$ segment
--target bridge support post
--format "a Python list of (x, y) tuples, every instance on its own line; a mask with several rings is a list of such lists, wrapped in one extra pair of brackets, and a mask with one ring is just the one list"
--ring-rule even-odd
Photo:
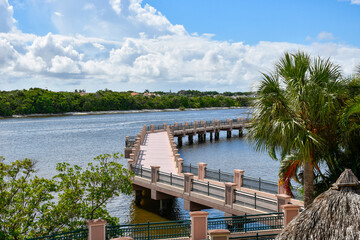
[(213, 134), (214, 133), (210, 132), (210, 141), (214, 140), (213, 139)]
[(299, 214), (299, 211), (301, 207), (299, 205), (289, 204), (285, 204), (287, 205), (283, 205), (284, 213), (284, 227), (286, 227), (291, 221), (294, 218)]
[(218, 129), (215, 133), (215, 140), (219, 140), (219, 131)]
[(206, 176), (206, 166), (209, 164), (203, 163), (198, 163), (198, 179), (200, 180), (204, 180)]
[(194, 240), (199, 240), (206, 239), (207, 237), (207, 230), (208, 228), (207, 223), (207, 219), (209, 214), (208, 212), (200, 211), (196, 211), (194, 212), (190, 212), (191, 222), (191, 239)]
[(277, 198), (278, 212), (281, 212), (282, 210), (282, 206), (290, 203), (291, 197), (291, 196), (283, 194), (277, 194), (276, 196)]
[(232, 134), (231, 130), (229, 131), (227, 131), (227, 138), (231, 138), (231, 132)]
[(182, 144), (182, 136), (178, 136), (178, 144), (181, 148)]
[(239, 137), (243, 137), (243, 129), (242, 126), (239, 130)]
[(233, 204), (235, 200), (235, 190), (236, 184), (234, 183), (225, 183), (225, 205), (227, 205), (232, 208)]
[(106, 226), (105, 228), (106, 222), (106, 220), (100, 219), (97, 219), (93, 220), (87, 221), (88, 229), (88, 240), (105, 240), (106, 230)]
[(237, 188), (239, 188), (243, 186), (243, 180), (244, 170), (234, 169), (234, 183), (235, 183)]
[(216, 229), (214, 230), (210, 230), (208, 231), (209, 237), (210, 240), (228, 240), (230, 235), (230, 231), (226, 229)]
[(179, 174), (183, 172), (183, 166), (184, 160), (182, 158), (178, 158), (178, 167), (177, 165), (178, 169), (178, 172)]
[(203, 141), (206, 142), (206, 131), (203, 135)]
[(151, 183), (156, 183), (158, 181), (159, 177), (159, 172), (160, 166), (151, 166)]
[(193, 143), (193, 135), (188, 135), (189, 146), (190, 145), (194, 144)]
[(151, 124), (151, 131), (153, 134), (154, 130), (154, 124)]

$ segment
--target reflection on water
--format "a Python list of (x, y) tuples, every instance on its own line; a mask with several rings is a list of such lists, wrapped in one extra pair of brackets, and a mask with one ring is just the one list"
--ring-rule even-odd
[[(174, 112), (141, 113), (106, 115), (73, 116), (44, 118), (10, 119), (0, 119), (0, 156), (4, 156), (8, 162), (19, 159), (30, 158), (37, 161), (38, 176), (50, 178), (56, 174), (56, 164), (63, 161), (85, 167), (97, 155), (107, 153), (123, 152), (125, 136), (132, 136), (138, 134), (143, 125), (169, 123), (199, 120), (206, 120), (247, 117), (248, 109), (229, 109), (225, 110), (209, 110)], [(208, 168), (219, 169), (230, 172), (235, 168), (244, 169), (247, 176), (262, 177), (269, 180), (277, 180), (278, 162), (271, 161), (266, 153), (256, 153), (245, 140), (237, 137), (238, 131), (233, 130), (233, 138), (226, 140), (226, 132), (222, 132), (219, 141), (210, 142), (208, 136), (206, 143), (198, 144), (194, 137), (194, 145), (188, 145), (187, 139), (183, 139), (183, 146), (179, 150), (186, 163), (196, 164), (200, 162), (208, 163)], [(122, 195), (112, 200), (107, 206), (112, 215), (119, 217), (121, 223), (137, 223), (149, 221), (154, 222), (168, 220), (189, 219), (189, 212), (183, 209), (183, 199), (174, 199), (163, 204), (164, 208), (160, 211), (160, 203), (156, 201), (145, 201), (143, 205), (135, 205), (135, 193), (130, 196)], [(210, 217), (224, 216), (220, 210), (209, 209)], [(126, 166), (127, 162), (123, 159), (122, 163)]]

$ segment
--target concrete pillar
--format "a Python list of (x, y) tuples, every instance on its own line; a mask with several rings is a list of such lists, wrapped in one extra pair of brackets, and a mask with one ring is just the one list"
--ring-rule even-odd
[(281, 212), (282, 210), (282, 206), (290, 203), (291, 197), (289, 195), (281, 194), (277, 194), (276, 196), (277, 198), (278, 212)]
[(154, 124), (151, 124), (151, 131), (153, 134), (154, 130)]
[(210, 132), (210, 141), (214, 140), (213, 139), (213, 134), (214, 133)]
[(151, 183), (155, 183), (157, 182), (159, 178), (159, 174), (158, 174), (160, 167), (161, 166), (151, 166)]
[(189, 146), (190, 145), (194, 144), (193, 143), (193, 135), (188, 135)]
[(88, 240), (105, 240), (106, 228), (105, 229), (106, 221), (107, 220), (100, 219), (97, 219), (93, 220), (87, 221), (88, 229)]
[(206, 166), (209, 164), (203, 163), (198, 163), (198, 179), (200, 180), (204, 180), (206, 176)]
[(182, 158), (178, 158), (178, 174), (179, 174), (183, 172), (183, 166), (184, 160)]
[(175, 154), (175, 159), (176, 167), (178, 167), (178, 159), (180, 158), (180, 154)]
[(178, 123), (176, 121), (174, 124), (175, 127), (178, 127)]
[(242, 137), (243, 135), (243, 128), (240, 128), (239, 131), (239, 137)]
[(215, 134), (215, 140), (219, 140), (219, 131), (216, 131)]
[(217, 229), (213, 230), (209, 230), (208, 232), (209, 238), (207, 239), (214, 240), (228, 240), (230, 235), (230, 231), (226, 229)]
[(225, 183), (225, 205), (227, 205), (232, 206), (235, 200), (235, 190), (236, 184), (234, 183)]
[(231, 131), (227, 131), (227, 138), (231, 138), (231, 134), (232, 132)]
[(129, 143), (130, 137), (128, 136), (126, 136), (126, 142), (125, 147), (127, 147)]
[(199, 240), (206, 239), (207, 237), (207, 232), (208, 228), (207, 224), (207, 220), (209, 213), (207, 212), (200, 211), (196, 211), (194, 212), (190, 212), (191, 222), (191, 239), (194, 240)]
[(182, 136), (178, 136), (178, 144), (181, 148), (182, 144)]
[(194, 174), (190, 173), (184, 173), (184, 193), (190, 193), (192, 190), (192, 180), (194, 176)]
[(284, 227), (286, 227), (291, 221), (293, 219), (299, 214), (299, 209), (300, 211), (301, 206), (293, 204), (287, 204), (282, 206), (284, 211)]
[(243, 186), (243, 180), (244, 170), (234, 169), (234, 183), (235, 183), (237, 188), (239, 188)]
[(206, 142), (206, 131), (203, 135), (203, 141)]
[(129, 159), (128, 162), (128, 170), (132, 170), (132, 167), (134, 163), (132, 159)]
[(163, 129), (166, 130), (167, 126), (167, 124), (165, 123), (163, 123)]

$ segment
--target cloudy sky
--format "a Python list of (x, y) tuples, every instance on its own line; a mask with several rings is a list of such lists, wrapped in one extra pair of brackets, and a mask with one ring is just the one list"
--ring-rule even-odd
[(118, 91), (129, 90), (141, 91), (148, 90), (177, 91), (183, 89), (230, 91), (245, 91), (254, 90), (262, 72), (270, 71), (278, 58), (284, 51), (304, 50), (314, 56), (329, 57), (335, 62), (341, 65), (344, 75), (352, 74), (356, 65), (360, 64), (360, 0), (303, 0), (299, 1), (279, 0), (0, 0), (0, 90), (27, 89), (31, 87), (39, 87), (59, 91), (71, 91), (81, 89), (91, 92), (106, 88)]

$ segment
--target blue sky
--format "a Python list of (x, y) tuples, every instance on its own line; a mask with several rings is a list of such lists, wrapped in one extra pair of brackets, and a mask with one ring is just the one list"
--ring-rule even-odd
[(256, 0), (78, 0), (0, 0), (0, 72), (1, 90), (41, 87), (53, 90), (64, 90), (85, 89), (90, 92), (106, 88), (116, 90), (172, 90), (189, 89), (227, 91), (247, 91), (255, 89), (263, 71), (270, 71), (282, 52), (303, 50), (314, 56), (328, 57), (342, 66), (344, 75), (352, 74), (355, 66), (360, 64), (360, 0), (318, 0), (314, 1)]

